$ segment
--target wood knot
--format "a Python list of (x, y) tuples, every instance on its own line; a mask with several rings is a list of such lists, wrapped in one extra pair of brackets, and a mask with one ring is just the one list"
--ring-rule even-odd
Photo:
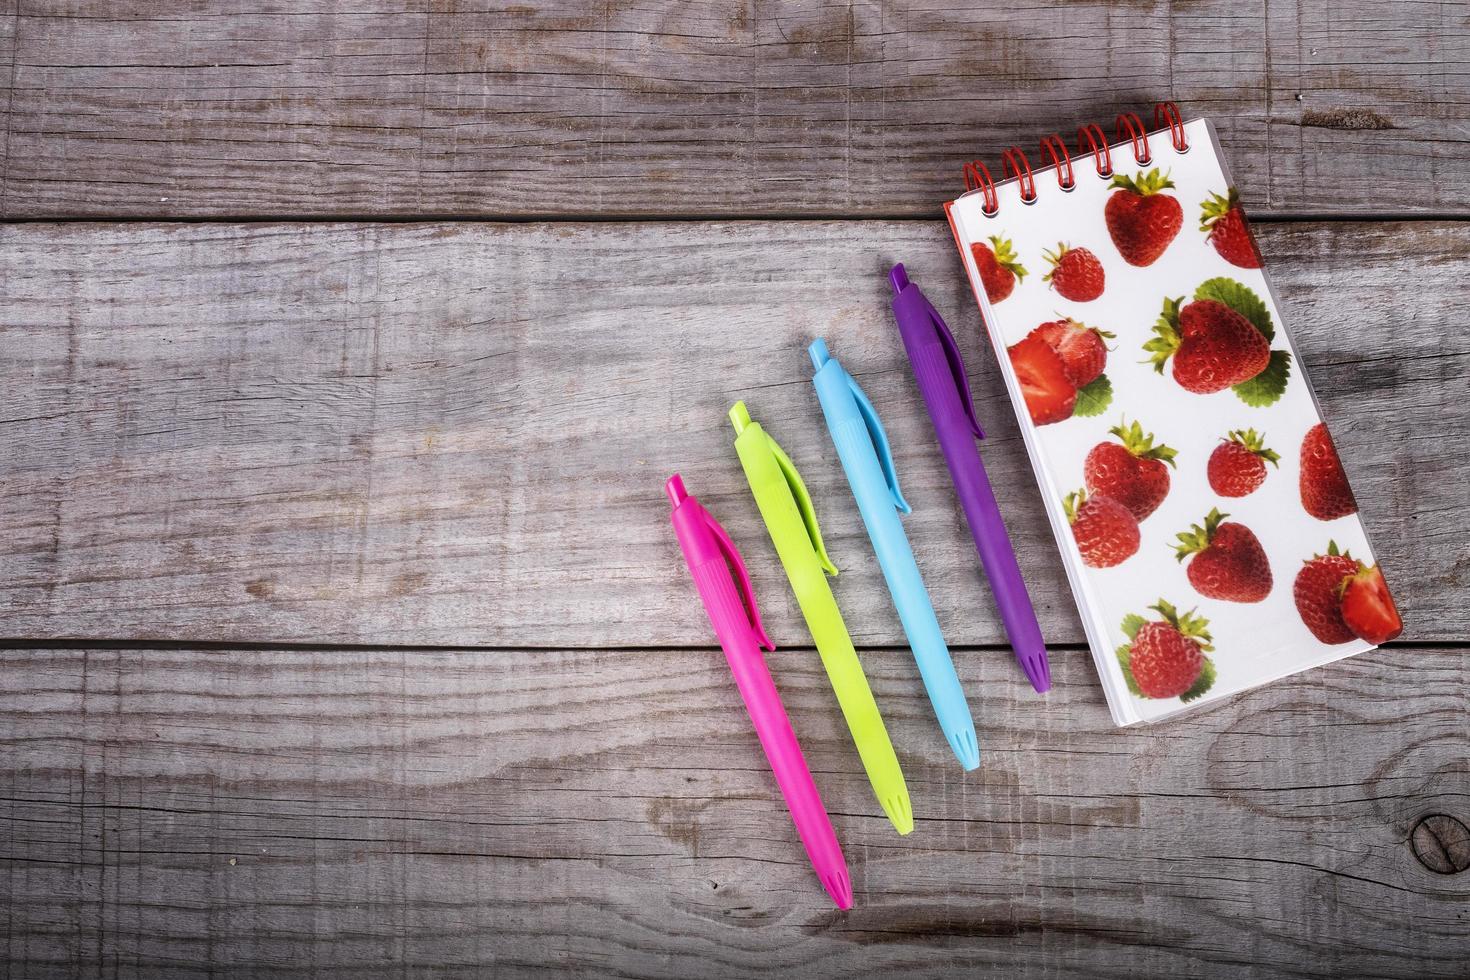
[(1388, 117), (1369, 109), (1336, 108), (1324, 110), (1309, 110), (1303, 113), (1301, 126), (1341, 130), (1381, 130), (1394, 128), (1392, 121)]
[(1455, 874), (1470, 868), (1470, 829), (1457, 818), (1443, 814), (1432, 814), (1421, 819), (1413, 829), (1410, 842), (1414, 854), (1423, 866), (1439, 874)]

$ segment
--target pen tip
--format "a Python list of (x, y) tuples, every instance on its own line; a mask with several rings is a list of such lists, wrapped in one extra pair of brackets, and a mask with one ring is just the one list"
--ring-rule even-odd
[(1048, 659), (1044, 650), (1039, 653), (1029, 654), (1022, 659), (1022, 666), (1025, 673), (1037, 693), (1045, 693), (1051, 689), (1051, 679)]
[(884, 811), (899, 834), (905, 836), (912, 832), (914, 825), (910, 800), (905, 790), (880, 802)]
[(900, 292), (909, 285), (909, 280), (904, 266), (901, 262), (893, 266), (889, 275), (891, 285), (895, 294)]
[(852, 909), (853, 901), (853, 894), (849, 876), (845, 868), (822, 875), (822, 881), (825, 889), (839, 909), (844, 910)]
[(947, 733), (947, 739), (955, 755), (966, 772), (978, 769), (980, 762), (980, 754), (975, 733), (972, 726)]

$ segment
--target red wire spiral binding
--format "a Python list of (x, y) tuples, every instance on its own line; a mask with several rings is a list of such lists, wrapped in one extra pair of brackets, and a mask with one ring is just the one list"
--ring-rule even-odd
[(979, 189), (983, 191), (984, 196), (983, 213), (988, 216), (994, 215), (998, 210), (998, 199), (993, 180), (988, 170), (981, 161), (975, 160), (964, 165), (964, 173), (967, 192)]
[(1075, 185), (1075, 179), (1073, 174), (1071, 160), (1065, 143), (1059, 135), (1052, 134), (1042, 138), (1040, 145), (1041, 152), (1050, 156), (1052, 166), (1056, 169), (1059, 189), (1066, 191), (1071, 190)]
[(1154, 116), (1155, 128), (1162, 128), (1166, 122), (1170, 131), (1171, 141), (1176, 151), (1182, 153), (1187, 152), (1189, 148), (1179, 110), (1174, 102), (1165, 102), (1155, 103)]
[(1147, 140), (1147, 133), (1138, 116), (1133, 113), (1123, 113), (1118, 116), (1116, 121), (1118, 140), (1122, 141), (1125, 135), (1132, 141), (1135, 160), (1140, 165), (1147, 165), (1152, 159)]
[[(1111, 177), (1114, 171), (1108, 137), (1097, 123), (1087, 123), (1078, 130), (1078, 155), (1091, 153), (1096, 173), (1103, 178)], [(1050, 160), (1050, 165), (1056, 172), (1059, 190), (1068, 191), (1077, 186), (1071, 155), (1064, 140), (1056, 133), (1041, 138), (1039, 152)], [(1022, 202), (1029, 204), (1038, 199), (1034, 176), (1024, 151), (1013, 145), (1002, 154), (1003, 176), (1017, 179)], [(1136, 113), (1126, 112), (1116, 116), (1117, 141), (1131, 141), (1134, 160), (1140, 165), (1146, 165), (1153, 160), (1148, 140), (1149, 133)], [(984, 163), (977, 160), (964, 164), (966, 192), (982, 191), (984, 196), (982, 211), (987, 216), (994, 216), (1000, 208), (995, 181)], [(1188, 152), (1189, 145), (1180, 111), (1175, 103), (1166, 101), (1154, 104), (1154, 121), (1156, 133), (1167, 128), (1172, 146), (1178, 153)]]
[[(1088, 123), (1081, 127), (1078, 134), (1079, 146), (1079, 154), (1091, 151), (1094, 157), (1095, 167), (1099, 176), (1105, 178), (1112, 175), (1113, 169), (1107, 139), (1100, 127), (1094, 123)], [(1084, 146), (1083, 139), (1087, 141)]]
[(1003, 174), (1014, 174), (1018, 181), (1022, 203), (1034, 203), (1037, 197), (1033, 175), (1025, 154), (1019, 147), (1013, 146), (1005, 151), (1002, 156)]

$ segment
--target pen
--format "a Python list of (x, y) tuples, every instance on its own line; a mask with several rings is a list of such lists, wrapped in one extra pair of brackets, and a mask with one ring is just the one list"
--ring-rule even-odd
[(884, 812), (902, 836), (913, 830), (911, 803), (904, 777), (861, 665), (825, 575), (838, 573), (823, 544), (811, 499), (793, 463), (779, 445), (751, 417), (743, 401), (735, 404), (729, 413), (737, 435), (735, 446), (748, 482), (820, 656), (874, 792)]
[(985, 436), (975, 416), (967, 375), (957, 344), (942, 318), (898, 263), (890, 272), (894, 315), (922, 397), (925, 402), (1015, 656), (1037, 692), (1046, 692), (1051, 684), (1048, 659), (1041, 632), (995, 498), (974, 440)]
[(695, 498), (688, 494), (679, 474), (672, 475), (664, 486), (673, 507), (671, 520), (683, 554), (797, 830), (816, 873), (834, 902), (842, 909), (852, 908), (852, 891), (848, 869), (834, 831), (760, 649), (775, 650), (762, 625), (751, 583), (741, 556), (723, 528)]
[(912, 512), (900, 490), (889, 440), (875, 409), (858, 383), (830, 353), (825, 340), (818, 338), (807, 349), (815, 369), (813, 381), (827, 425), (939, 723), (952, 750), (966, 771), (979, 766), (979, 752), (973, 719), (944, 638), (898, 513)]

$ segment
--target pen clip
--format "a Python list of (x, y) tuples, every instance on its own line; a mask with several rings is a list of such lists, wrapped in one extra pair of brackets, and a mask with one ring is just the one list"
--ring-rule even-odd
[(748, 619), (759, 643), (765, 649), (773, 652), (777, 649), (764, 630), (750, 577), (741, 555), (723, 527), (708, 511), (701, 508), (700, 516), (712, 534), (727, 563), (733, 567), (736, 573), (736, 581)]
[(960, 351), (954, 338), (946, 323), (927, 298), (920, 293), (921, 298), (933, 324), (942, 346), (972, 431), (977, 438), (983, 439), (985, 436), (976, 416), (967, 374)]
[(889, 439), (874, 406), (855, 378), (844, 372), (848, 386), (853, 395), (875, 449), (890, 494), (897, 509), (904, 514), (910, 514), (912, 509), (903, 496), (899, 484)]
[(794, 498), (815, 553), (825, 571), (831, 575), (837, 575), (838, 571), (826, 551), (811, 498), (794, 464), (776, 441), (766, 432), (766, 439), (773, 456), (778, 465)]

